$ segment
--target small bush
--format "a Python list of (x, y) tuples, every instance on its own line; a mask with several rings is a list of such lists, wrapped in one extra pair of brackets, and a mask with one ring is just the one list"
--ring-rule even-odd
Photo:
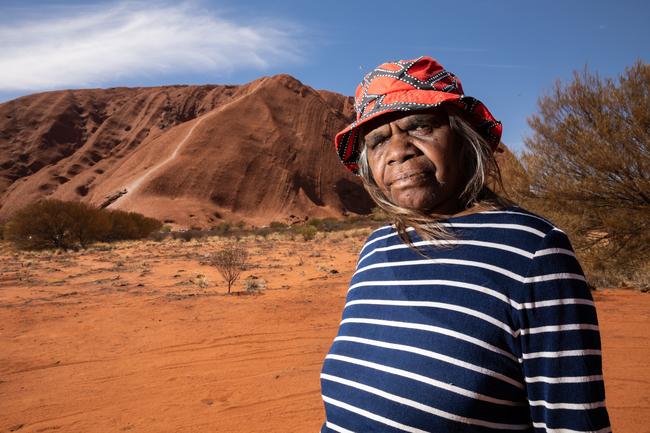
[(148, 238), (152, 240), (157, 242), (161, 242), (171, 235), (170, 234), (170, 233), (162, 231), (158, 231), (160, 232), (155, 232), (151, 234), (150, 234)]
[(173, 233), (173, 239), (180, 239), (187, 242), (193, 239), (200, 239), (206, 236), (206, 233), (200, 230), (194, 229), (179, 231)]
[(332, 218), (326, 218), (324, 219), (309, 219), (308, 225), (316, 227), (318, 231), (330, 232), (343, 229), (344, 223), (336, 219)]
[(288, 228), (288, 225), (284, 223), (276, 221), (272, 221), (269, 226), (272, 230), (276, 231), (280, 231), (285, 230)]
[(388, 215), (380, 208), (378, 207), (374, 207), (376, 208), (373, 208), (370, 215), (370, 219), (375, 222), (385, 222), (389, 220)]
[(243, 247), (235, 244), (225, 247), (221, 250), (213, 253), (210, 259), (211, 264), (217, 268), (228, 285), (228, 293), (230, 293), (232, 285), (239, 277), (241, 273), (245, 268), (248, 258), (248, 253)]
[(308, 241), (313, 240), (318, 232), (318, 229), (313, 225), (306, 225), (304, 226), (299, 226), (295, 228), (296, 233), (302, 236), (305, 241)]
[(215, 226), (210, 230), (210, 234), (214, 236), (224, 236), (228, 235), (231, 231), (233, 227), (232, 223), (231, 223), (227, 221), (224, 221)]
[(266, 281), (258, 277), (252, 275), (244, 280), (244, 286), (247, 293), (252, 294), (257, 293), (266, 288)]
[(276, 232), (270, 227), (260, 227), (262, 228), (257, 228), (254, 230), (254, 234), (257, 235), (262, 236), (262, 238), (266, 239), (270, 234)]

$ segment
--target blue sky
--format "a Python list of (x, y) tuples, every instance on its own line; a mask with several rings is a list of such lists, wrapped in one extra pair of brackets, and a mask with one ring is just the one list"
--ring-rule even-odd
[(405, 2), (385, 1), (238, 1), (194, 0), (178, 2), (160, 1), (50, 1), (0, 0), (0, 102), (38, 91), (68, 88), (215, 83), (240, 84), (265, 75), (289, 73), (311, 87), (352, 95), (362, 76), (384, 61), (429, 55), (438, 59), (445, 67), (461, 78), (466, 94), (480, 98), (504, 125), (504, 142), (515, 150), (521, 150), (523, 137), (530, 133), (525, 119), (537, 110), (537, 97), (550, 90), (556, 80), (570, 81), (573, 71), (586, 67), (605, 76), (616, 76), (638, 59), (650, 62), (650, 1), (555, 0), (543, 1), (499, 0)]

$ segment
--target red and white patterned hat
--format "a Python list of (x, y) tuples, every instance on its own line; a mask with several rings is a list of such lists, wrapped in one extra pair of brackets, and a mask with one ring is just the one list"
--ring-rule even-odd
[(494, 151), (499, 146), (502, 130), (502, 124), (494, 118), (485, 105), (478, 100), (464, 95), (460, 80), (455, 75), (445, 70), (435, 59), (424, 56), (416, 59), (384, 63), (365, 76), (357, 88), (355, 98), (356, 121), (337, 134), (334, 141), (340, 159), (349, 170), (356, 174), (358, 170), (358, 159), (361, 150), (358, 129), (360, 125), (380, 115), (391, 112), (419, 110), (436, 107), (444, 103), (451, 103), (461, 109), (467, 119), (488, 142)]

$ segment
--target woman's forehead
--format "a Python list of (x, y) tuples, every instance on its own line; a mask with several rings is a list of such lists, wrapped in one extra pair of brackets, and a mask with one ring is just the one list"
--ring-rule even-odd
[(444, 109), (436, 107), (431, 109), (414, 111), (408, 111), (392, 112), (381, 115), (365, 123), (359, 127), (361, 137), (366, 135), (387, 125), (392, 122), (398, 121), (399, 123), (414, 120), (435, 118), (443, 116), (446, 117), (447, 115)]

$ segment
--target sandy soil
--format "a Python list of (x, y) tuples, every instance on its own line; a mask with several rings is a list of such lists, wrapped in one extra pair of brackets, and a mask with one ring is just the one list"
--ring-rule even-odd
[[(207, 264), (207, 254), (223, 246), (224, 240), (178, 241), (125, 243), (94, 248), (85, 253), (15, 253), (4, 246), (0, 254), (0, 432), (134, 432), (315, 433), (322, 423), (323, 413), (318, 376), (322, 360), (334, 336), (357, 252), (369, 230), (334, 233), (310, 242), (277, 238), (249, 238), (241, 240), (251, 253), (251, 265), (241, 278), (255, 276), (262, 289), (259, 294), (247, 294), (240, 280), (230, 296), (217, 270)], [(615, 433), (649, 433), (650, 426), (645, 419), (650, 413), (650, 333), (650, 294), (621, 290), (608, 290), (595, 293), (602, 332), (608, 405)]]

